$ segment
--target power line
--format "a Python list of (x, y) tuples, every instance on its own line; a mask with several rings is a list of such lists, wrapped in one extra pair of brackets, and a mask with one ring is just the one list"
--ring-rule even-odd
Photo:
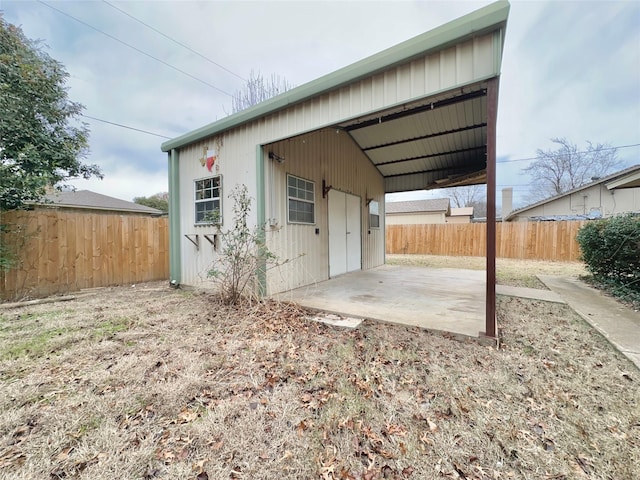
[(150, 58), (159, 62), (168, 67), (218, 91), (230, 97), (233, 97), (233, 95), (195, 76), (188, 73), (181, 69), (142, 50), (136, 47), (85, 22), (41, 0), (36, 0), (40, 3), (55, 11), (76, 21), (118, 42)]
[[(636, 147), (640, 146), (640, 142), (636, 144), (632, 144), (626, 145), (616, 146), (605, 148), (600, 149), (600, 151), (604, 151), (621, 149), (626, 148)], [(529, 161), (536, 160), (540, 157), (531, 157), (529, 158), (513, 159), (496, 162), (498, 164), (517, 162), (524, 161)], [(585, 151), (575, 152), (575, 154), (586, 154), (591, 152)]]
[(229, 73), (245, 82), (248, 80), (220, 64), (210, 59), (204, 55), (196, 51), (187, 45), (167, 35), (161, 31), (148, 24), (134, 16), (105, 0), (102, 0), (105, 4), (118, 11), (139, 23), (176, 44), (199, 56), (203, 59)]
[(159, 137), (166, 139), (170, 139), (172, 138), (167, 136), (155, 133), (145, 130), (125, 125), (98, 118), (84, 114), (80, 114), (84, 117), (93, 120), (112, 125), (131, 130), (151, 135)]

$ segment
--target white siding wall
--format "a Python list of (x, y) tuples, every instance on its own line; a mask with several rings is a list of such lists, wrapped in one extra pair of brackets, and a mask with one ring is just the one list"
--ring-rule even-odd
[[(222, 205), (223, 229), (232, 223), (232, 203), (228, 197), (235, 186), (243, 184), (247, 186), (251, 195), (254, 199), (250, 222), (256, 224), (255, 194), (256, 186), (255, 145), (251, 151), (244, 146), (249, 141), (246, 128), (234, 130), (233, 141), (226, 141), (230, 137), (226, 135), (207, 141), (194, 144), (180, 150), (180, 228), (182, 283), (189, 285), (210, 284), (207, 274), (213, 263), (215, 256), (213, 247), (202, 235), (216, 233), (216, 228), (212, 226), (195, 225), (195, 191), (194, 180), (222, 174)], [(204, 148), (217, 149), (218, 157), (211, 173), (200, 164)], [(199, 248), (192, 244), (184, 235), (198, 235)]]
[(480, 81), (498, 73), (495, 69), (496, 48), (499, 43), (494, 43), (494, 34), (488, 34), (439, 52), (433, 53), (327, 93), (268, 116), (251, 124), (251, 131), (248, 135), (252, 140), (248, 146), (253, 153), (256, 144), (264, 144), (339, 123), (344, 121), (425, 97), (450, 89)]
[(605, 185), (596, 185), (591, 187), (525, 211), (510, 221), (527, 221), (530, 217), (562, 215), (580, 215), (587, 214), (598, 209), (605, 218), (617, 214), (629, 212), (640, 212), (640, 188), (608, 190)]
[[(266, 217), (273, 226), (267, 228), (267, 246), (284, 264), (269, 270), (267, 281), (269, 294), (278, 292), (324, 280), (329, 278), (328, 221), (327, 199), (322, 197), (322, 180), (335, 189), (358, 196), (361, 202), (362, 246), (362, 269), (368, 269), (384, 263), (384, 212), (381, 211), (381, 228), (369, 230), (367, 199), (377, 200), (382, 210), (384, 203), (384, 179), (348, 135), (333, 129), (325, 129), (292, 139), (278, 142), (265, 147), (265, 156), (270, 150), (286, 160), (282, 163), (267, 159), (265, 176), (267, 185), (266, 200)], [(287, 224), (287, 202), (286, 179), (287, 173), (315, 183), (315, 225)]]

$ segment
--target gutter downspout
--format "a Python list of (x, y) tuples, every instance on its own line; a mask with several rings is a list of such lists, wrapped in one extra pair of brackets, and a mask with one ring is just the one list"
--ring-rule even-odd
[(257, 145), (256, 150), (256, 178), (257, 182), (256, 189), (256, 196), (258, 255), (258, 264), (256, 269), (257, 293), (260, 297), (265, 297), (267, 292), (266, 277), (266, 236), (265, 232), (266, 224), (265, 191), (265, 167), (264, 150), (262, 145)]
[(181, 263), (180, 240), (181, 236), (180, 231), (180, 194), (179, 171), (179, 151), (173, 148), (168, 155), (169, 179), (169, 250), (170, 284), (175, 287), (179, 286), (181, 282)]

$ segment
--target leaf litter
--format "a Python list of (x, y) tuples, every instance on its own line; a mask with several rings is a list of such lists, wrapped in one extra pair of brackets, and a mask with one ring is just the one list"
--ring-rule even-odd
[[(344, 330), (309, 320), (310, 313), (293, 304), (264, 301), (230, 310), (207, 294), (166, 289), (157, 284), (145, 289), (112, 288), (88, 298), (65, 303), (62, 313), (55, 304), (35, 305), (1, 312), (0, 350), (9, 351), (18, 331), (22, 341), (54, 327), (63, 332), (50, 343), (17, 356), (0, 356), (0, 478), (287, 479), (361, 480), (442, 478), (461, 479), (632, 479), (640, 469), (640, 408), (637, 370), (567, 307), (520, 299), (499, 299), (497, 315), (504, 340), (500, 349), (451, 339), (414, 328), (364, 321), (357, 330)], [(103, 324), (128, 325), (108, 336), (91, 334)]]

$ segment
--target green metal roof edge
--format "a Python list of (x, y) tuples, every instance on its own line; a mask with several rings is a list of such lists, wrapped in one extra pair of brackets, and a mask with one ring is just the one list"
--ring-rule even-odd
[[(161, 148), (163, 152), (179, 148), (299, 103), (408, 61), (431, 52), (440, 50), (466, 39), (506, 27), (510, 6), (507, 0), (500, 0), (385, 50), (272, 98), (247, 109), (162, 143)], [(500, 73), (501, 54), (496, 67), (496, 76)]]

